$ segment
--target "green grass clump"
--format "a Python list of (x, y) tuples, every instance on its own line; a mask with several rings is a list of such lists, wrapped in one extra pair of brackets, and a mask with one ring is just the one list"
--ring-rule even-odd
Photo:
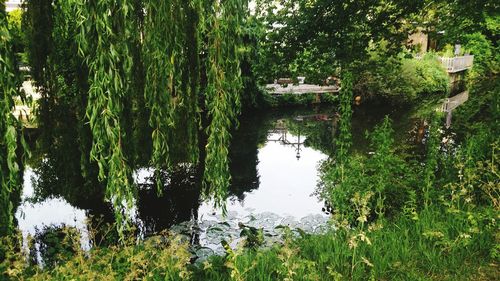
[(12, 257), (8, 263), (2, 263), (0, 267), (4, 272), (2, 276), (5, 280), (239, 280), (257, 281), (274, 280), (494, 280), (498, 275), (498, 225), (484, 214), (493, 210), (485, 210), (470, 212), (453, 210), (442, 205), (432, 207), (420, 212), (417, 217), (402, 215), (391, 221), (378, 220), (355, 228), (341, 226), (322, 235), (301, 234), (297, 236), (288, 230), (283, 242), (266, 249), (249, 249), (241, 246), (236, 249), (227, 248), (225, 256), (214, 256), (204, 262), (192, 264), (188, 245), (171, 236), (157, 236), (135, 244), (95, 248), (88, 252), (83, 251), (76, 245), (74, 256), (53, 267), (42, 269), (36, 266), (28, 266), (22, 254)]
[(498, 227), (486, 221), (477, 222), (482, 231), (474, 234), (469, 231), (475, 220), (470, 218), (459, 218), (454, 214), (439, 208), (432, 208), (420, 213), (418, 220), (403, 216), (392, 222), (378, 222), (370, 224), (365, 228), (348, 229), (342, 228), (323, 235), (305, 235), (299, 238), (288, 240), (270, 249), (258, 251), (232, 251), (225, 257), (215, 257), (195, 269), (194, 280), (410, 280), (494, 280), (499, 273), (498, 260), (490, 255), (496, 246), (495, 233)]
[[(193, 273), (189, 270), (190, 258), (191, 256), (188, 250), (188, 245), (175, 238), (170, 239), (165, 236), (158, 236), (149, 239), (136, 245), (132, 244), (99, 248), (95, 248), (88, 252), (83, 251), (76, 245), (75, 254), (72, 258), (57, 266), (45, 269), (24, 267), (24, 275), (18, 276), (11, 275), (17, 271), (8, 271), (4, 277), (8, 279), (45, 280), (189, 280)], [(20, 261), (16, 262), (19, 273), (19, 268)]]

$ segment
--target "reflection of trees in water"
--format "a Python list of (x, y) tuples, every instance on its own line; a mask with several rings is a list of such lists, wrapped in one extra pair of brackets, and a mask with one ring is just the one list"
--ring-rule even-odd
[(178, 223), (197, 219), (200, 202), (201, 187), (197, 169), (183, 165), (179, 165), (170, 172), (164, 171), (160, 172), (160, 176), (162, 187), (162, 192), (159, 197), (157, 193), (157, 181), (155, 176), (148, 178), (146, 182), (139, 185), (139, 189), (137, 205), (138, 211), (138, 216), (142, 223), (141, 230), (146, 236), (163, 231)]
[(32, 167), (35, 174), (33, 181), (34, 196), (30, 199), (34, 202), (42, 202), (49, 198), (62, 198), (74, 207), (87, 211), (89, 228), (96, 229), (95, 237), (99, 240), (107, 234), (99, 233), (101, 228), (97, 228), (102, 222), (109, 223), (115, 222), (110, 204), (105, 201), (105, 184), (98, 181), (98, 166), (89, 160), (89, 154), (91, 143), (91, 136), (88, 126), (82, 126), (78, 120), (77, 113), (62, 100), (51, 105), (49, 110), (45, 110), (41, 117), (39, 132), (32, 158), (28, 160), (28, 165)]
[[(105, 185), (97, 180), (97, 168), (95, 164), (88, 162), (88, 136), (88, 131), (77, 126), (76, 117), (61, 111), (60, 117), (66, 121), (54, 121), (58, 118), (52, 118), (52, 128), (41, 137), (34, 155), (30, 162), (37, 176), (34, 186), (36, 203), (51, 197), (61, 197), (73, 206), (85, 210), (89, 218), (89, 228), (94, 230), (90, 243), (112, 243), (116, 235), (109, 234), (105, 224), (113, 221), (114, 217), (110, 205), (104, 199)], [(258, 112), (241, 118), (239, 127), (233, 131), (233, 139), (230, 149), (230, 168), (232, 183), (229, 189), (229, 196), (233, 196), (239, 200), (244, 200), (245, 193), (258, 188), (260, 183), (257, 169), (259, 148), (266, 143), (268, 135), (278, 120), (283, 119), (292, 133), (300, 127), (301, 134), (307, 137), (306, 145), (325, 152), (333, 142), (332, 121), (307, 120), (303, 122), (293, 121), (293, 117), (310, 115), (311, 111), (307, 110)], [(139, 230), (146, 236), (169, 228), (173, 225), (196, 218), (200, 202), (202, 168), (178, 163), (170, 172), (163, 171), (159, 172), (162, 185), (162, 196), (157, 195), (156, 181), (154, 177), (139, 185), (137, 196), (137, 213), (141, 223)], [(133, 156), (136, 167), (147, 167), (149, 157)], [(151, 153), (137, 142), (137, 147), (128, 155)], [(325, 112), (333, 112), (329, 109)], [(203, 154), (199, 158), (203, 160)], [(186, 155), (181, 151), (181, 155)]]
[[(393, 121), (393, 125), (395, 132), (395, 137), (402, 145), (405, 143), (409, 144), (418, 143), (418, 131), (422, 126), (422, 120), (418, 118), (411, 118), (415, 112), (416, 108), (406, 107), (397, 108), (383, 104), (375, 104), (363, 104), (354, 108), (352, 123), (353, 151), (367, 152), (369, 146), (369, 142), (366, 138), (366, 132), (372, 130), (387, 114)], [(334, 108), (327, 108), (318, 111), (313, 114), (302, 113), (297, 111), (287, 115), (276, 123), (276, 127), (280, 128), (284, 126), (282, 129), (296, 136), (300, 135), (305, 137), (304, 146), (312, 148), (330, 156), (334, 155), (335, 149), (335, 139), (338, 133), (338, 124), (339, 118)]]
[(353, 150), (364, 153), (369, 151), (369, 142), (366, 136), (366, 133), (373, 130), (378, 123), (379, 125), (387, 114), (392, 121), (393, 121), (392, 126), (394, 130), (394, 137), (398, 146), (398, 147), (410, 145), (414, 145), (416, 136), (417, 124), (422, 121), (418, 118), (412, 117), (419, 108), (413, 108), (410, 106), (403, 106), (397, 107), (382, 103), (374, 103), (368, 103), (355, 107), (352, 120)]
[(81, 239), (79, 231), (77, 229), (63, 225), (57, 226), (44, 226), (41, 230), (37, 229), (30, 246), (30, 259), (32, 263), (43, 265), (45, 267), (50, 268), (54, 268), (57, 264), (70, 259), (81, 248), (80, 239)]
[(325, 113), (309, 115), (299, 115), (292, 119), (285, 120), (286, 128), (292, 135), (305, 137), (304, 146), (309, 147), (322, 152), (327, 155), (332, 155), (334, 148), (334, 140), (337, 129), (338, 119), (337, 115), (333, 112), (325, 112)]
[[(232, 183), (229, 190), (229, 194), (235, 196), (239, 200), (243, 201), (246, 193), (259, 188), (260, 182), (257, 169), (258, 161), (258, 150), (269, 140), (268, 136), (273, 133), (279, 132), (284, 133), (288, 132), (297, 136), (299, 129), (301, 135), (307, 138), (305, 145), (309, 142), (309, 146), (326, 153), (333, 137), (332, 130), (333, 123), (327, 126), (328, 121), (324, 123), (312, 118), (306, 122), (299, 122), (293, 119), (299, 116), (311, 116), (311, 109), (284, 109), (255, 112), (251, 115), (245, 115), (240, 118), (240, 126), (233, 134), (233, 139), (230, 151), (230, 167), (232, 179)], [(313, 113), (331, 116), (332, 108), (319, 108)], [(299, 146), (294, 140), (284, 141), (290, 145)]]
[(54, 155), (46, 155), (46, 158), (42, 159), (34, 169), (36, 176), (33, 180), (35, 194), (31, 199), (35, 202), (41, 202), (52, 197), (59, 197), (63, 198), (70, 204), (81, 209), (90, 210), (95, 210), (99, 213), (108, 208), (102, 205), (107, 205), (104, 201), (104, 190), (98, 181), (92, 182), (82, 176), (79, 166), (72, 166), (72, 162), (67, 162), (64, 166), (59, 158), (54, 158)]
[(269, 115), (263, 112), (257, 112), (252, 115), (246, 115), (241, 118), (239, 127), (233, 133), (233, 139), (230, 148), (229, 156), (230, 158), (230, 170), (232, 181), (229, 190), (229, 196), (235, 196), (240, 201), (244, 200), (244, 193), (259, 188), (260, 181), (257, 169), (258, 161), (258, 151), (260, 146), (265, 143), (268, 131), (271, 125)]
[(289, 134), (289, 130), (286, 124), (286, 119), (280, 119), (275, 122), (275, 125), (273, 129), (268, 132), (272, 136), (268, 136), (267, 142), (271, 142), (278, 143), (284, 146), (288, 146), (293, 147), (296, 152), (296, 157), (298, 161), (301, 156), (302, 147), (304, 144), (303, 137), (301, 140), (301, 136), (300, 125), (299, 127), (296, 134), (295, 133), (296, 140), (292, 140), (292, 138)]

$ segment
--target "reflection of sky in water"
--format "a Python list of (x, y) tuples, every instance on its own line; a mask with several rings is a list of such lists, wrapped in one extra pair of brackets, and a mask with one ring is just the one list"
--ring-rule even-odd
[[(327, 157), (322, 153), (311, 148), (300, 146), (300, 159), (297, 159), (297, 145), (285, 145), (281, 142), (268, 141), (258, 150), (258, 164), (257, 169), (260, 181), (259, 188), (245, 193), (244, 201), (239, 201), (235, 196), (227, 199), (227, 209), (231, 216), (228, 220), (234, 220), (243, 221), (246, 216), (259, 214), (266, 217), (275, 217), (275, 221), (292, 217), (297, 220), (310, 215), (320, 215), (325, 217), (321, 210), (324, 204), (311, 194), (315, 191), (318, 178), (317, 165)], [(23, 193), (22, 197), (23, 201), (16, 214), (20, 229), (24, 235), (35, 234), (36, 229), (42, 230), (44, 226), (63, 225), (77, 228), (86, 232), (85, 221), (87, 217), (85, 211), (72, 206), (64, 198), (48, 198), (42, 202), (33, 204), (26, 200), (34, 195), (32, 178), (37, 176), (32, 169), (27, 168), (25, 172)], [(220, 217), (221, 211), (213, 208), (213, 202), (202, 202), (199, 208), (199, 221), (208, 220), (219, 221), (226, 220)], [(152, 175), (152, 169), (139, 169), (134, 173), (134, 177), (137, 182), (145, 183), (147, 177)], [(299, 138), (287, 133), (287, 143), (299, 143)], [(268, 140), (277, 140), (283, 135), (273, 133), (268, 135)], [(301, 136), (300, 143), (304, 143), (305, 137)]]
[[(315, 191), (318, 178), (318, 172), (317, 168), (320, 161), (326, 159), (327, 156), (318, 151), (305, 147), (301, 144), (300, 159), (296, 159), (296, 146), (284, 145), (278, 142), (267, 142), (259, 151), (258, 156), (259, 162), (257, 166), (260, 180), (259, 188), (248, 193), (245, 193), (245, 199), (241, 202), (232, 198), (227, 199), (227, 208), (228, 212), (236, 212), (238, 217), (250, 214), (269, 212), (282, 216), (292, 216), (296, 218), (301, 218), (311, 214), (322, 214), (321, 208), (325, 205), (311, 194)], [(200, 207), (199, 212), (200, 218), (209, 216), (215, 212), (220, 214), (220, 211), (214, 209), (212, 202), (204, 202)], [(288, 134), (287, 138), (290, 143), (298, 143), (298, 137)], [(277, 140), (282, 134), (270, 134), (268, 139)], [(301, 137), (302, 143), (305, 137)]]
[(36, 228), (41, 229), (45, 226), (53, 225), (59, 225), (64, 224), (68, 226), (74, 226), (80, 229), (84, 229), (86, 216), (85, 211), (72, 206), (62, 198), (50, 198), (35, 204), (25, 201), (25, 199), (33, 196), (34, 191), (32, 182), (32, 178), (36, 176), (31, 168), (27, 168), (24, 175), (24, 180), (22, 200), (23, 201), (16, 213), (16, 217), (18, 221), (20, 230), (24, 233), (34, 234)]
[[(33, 203), (29, 202), (29, 198), (33, 197), (34, 194), (33, 181), (37, 176), (30, 167), (26, 167), (24, 177), (23, 189), (21, 198), (22, 202), (18, 208), (15, 216), (18, 222), (18, 227), (22, 234), (24, 247), (28, 247), (27, 235), (35, 236), (37, 230), (42, 231), (45, 227), (65, 225), (69, 227), (75, 227), (81, 231), (82, 238), (80, 242), (83, 249), (89, 249), (89, 240), (85, 222), (87, 218), (85, 211), (72, 206), (64, 198), (49, 198), (39, 203)], [(37, 261), (41, 262), (40, 252), (37, 251)], [(39, 245), (36, 246), (38, 250)]]

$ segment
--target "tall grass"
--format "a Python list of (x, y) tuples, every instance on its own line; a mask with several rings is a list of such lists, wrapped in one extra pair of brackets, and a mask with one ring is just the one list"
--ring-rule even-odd
[[(282, 243), (276, 244), (270, 248), (246, 247), (242, 245), (234, 249), (226, 245), (226, 255), (214, 256), (201, 263), (192, 263), (193, 254), (189, 250), (188, 245), (179, 238), (167, 235), (160, 235), (137, 243), (133, 238), (123, 245), (96, 247), (87, 252), (80, 249), (79, 237), (69, 229), (62, 242), (67, 245), (56, 248), (65, 250), (51, 255), (53, 265), (40, 268), (21, 251), (20, 239), (0, 239), (0, 250), (5, 258), (0, 263), (0, 277), (4, 280), (236, 280), (398, 280), (497, 280), (500, 275), (498, 264), (500, 258), (499, 209), (498, 201), (499, 195), (498, 151), (500, 143), (495, 142), (481, 154), (477, 152), (477, 145), (483, 145), (484, 140), (472, 138), (455, 155), (453, 168), (457, 177), (451, 181), (433, 181), (433, 185), (428, 185), (429, 178), (421, 177), (422, 181), (409, 181), (407, 188), (412, 188), (418, 196), (404, 196), (405, 202), (392, 202), (399, 197), (387, 197), (392, 191), (391, 187), (381, 188), (381, 174), (372, 174), (363, 190), (351, 190), (343, 206), (349, 206), (350, 218), (334, 221), (332, 229), (323, 235), (313, 235), (298, 231), (286, 230)], [(390, 128), (387, 121), (376, 129), (375, 138), (384, 138), (391, 134), (381, 134)], [(414, 170), (407, 167), (408, 172), (428, 174), (428, 168)], [(404, 207), (393, 209), (388, 216), (391, 203)], [(341, 182), (347, 193), (349, 186)], [(355, 157), (351, 161), (358, 161), (363, 158)], [(388, 149), (384, 144), (379, 149)], [(389, 166), (393, 162), (383, 162)], [(437, 178), (441, 172), (436, 171)]]
[(495, 247), (494, 234), (497, 229), (483, 221), (478, 224), (482, 229), (481, 233), (469, 237), (462, 234), (467, 232), (471, 225), (440, 209), (429, 208), (420, 214), (419, 221), (404, 216), (391, 223), (370, 224), (365, 231), (341, 229), (321, 235), (307, 235), (298, 238), (290, 239), (269, 249), (251, 251), (242, 249), (229, 250), (226, 256), (217, 256), (197, 265), (191, 265), (189, 261), (190, 255), (185, 244), (174, 241), (167, 243), (159, 237), (137, 245), (93, 249), (89, 254), (79, 253), (70, 260), (50, 270), (24, 267), (21, 258), (2, 276), (7, 280), (61, 280), (247, 280), (261, 281), (268, 280), (494, 280), (498, 275), (497, 261), (489, 257), (491, 250)]
[(274, 280), (499, 280), (500, 234), (498, 222), (500, 218), (500, 186), (499, 157), (500, 143), (493, 132), (498, 132), (498, 122), (479, 123), (462, 144), (455, 148), (441, 147), (437, 121), (431, 122), (426, 158), (423, 162), (416, 162), (397, 152), (394, 145), (390, 120), (386, 119), (370, 135), (373, 155), (348, 155), (344, 167), (348, 176), (341, 178), (334, 161), (328, 161), (322, 168), (322, 196), (331, 203), (333, 213), (331, 230), (321, 235), (313, 235), (287, 229), (282, 241), (269, 248), (259, 248), (256, 237), (247, 237), (248, 241), (235, 249), (226, 244), (224, 256), (214, 256), (203, 262), (193, 263), (194, 257), (185, 241), (169, 235), (159, 235), (138, 243), (134, 238), (123, 245), (97, 246), (86, 252), (80, 248), (79, 238), (70, 231), (65, 235), (61, 252), (50, 255), (54, 265), (39, 268), (21, 249), (21, 239), (7, 238), (0, 239), (0, 279), (5, 280), (251, 280), (257, 281)]

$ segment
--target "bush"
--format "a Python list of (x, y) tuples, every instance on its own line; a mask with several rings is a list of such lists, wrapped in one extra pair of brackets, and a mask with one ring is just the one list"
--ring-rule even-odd
[(417, 69), (417, 74), (423, 79), (421, 85), (420, 83), (421, 88), (420, 93), (426, 93), (430, 94), (435, 93), (446, 93), (449, 89), (450, 81), (447, 73), (444, 69), (441, 63), (438, 59), (436, 55), (432, 54), (428, 54), (420, 61), (418, 61), (416, 69)]
[[(293, 94), (271, 95), (266, 92), (263, 96), (265, 101), (265, 106), (272, 107), (280, 107), (303, 106), (308, 106), (313, 105), (318, 103), (316, 94)], [(323, 94), (320, 94), (320, 102), (324, 104), (336, 104), (338, 101), (338, 94), (334, 93), (327, 93)]]
[(7, 17), (8, 23), (8, 27), (12, 36), (12, 40), (13, 48), (15, 53), (23, 53), (24, 51), (25, 41), (24, 42), (25, 38), (24, 32), (22, 28), (22, 21), (23, 11), (20, 9), (16, 9), (16, 10), (9, 12)]
[(151, 238), (137, 245), (132, 244), (123, 246), (115, 246), (107, 248), (94, 248), (88, 253), (81, 251), (76, 254), (73, 259), (69, 260), (62, 265), (52, 269), (40, 270), (29, 279), (32, 280), (185, 280), (189, 279), (191, 274), (188, 269), (190, 261), (190, 255), (187, 244), (180, 241), (178, 237), (162, 236), (151, 237)]
[(414, 101), (423, 98), (432, 94), (443, 94), (448, 92), (450, 83), (448, 75), (435, 55), (431, 54), (427, 54), (421, 59), (404, 59), (402, 63), (401, 70), (394, 80), (392, 81), (392, 90), (394, 93), (402, 95), (403, 100), (408, 101)]
[(463, 39), (465, 52), (469, 53), (474, 55), (474, 64), (470, 76), (471, 80), (476, 80), (482, 77), (487, 76), (492, 73), (498, 73), (500, 67), (499, 56), (493, 45), (486, 37), (486, 36), (478, 32), (474, 33), (465, 35)]
[(421, 59), (399, 57), (389, 57), (381, 55), (372, 56), (370, 60), (365, 64), (367, 70), (361, 70), (355, 88), (355, 93), (370, 98), (379, 97), (391, 99), (393, 103), (405, 103), (410, 102), (436, 94), (443, 94), (449, 91), (450, 80), (444, 68), (443, 68), (436, 55), (432, 54), (427, 54)]

